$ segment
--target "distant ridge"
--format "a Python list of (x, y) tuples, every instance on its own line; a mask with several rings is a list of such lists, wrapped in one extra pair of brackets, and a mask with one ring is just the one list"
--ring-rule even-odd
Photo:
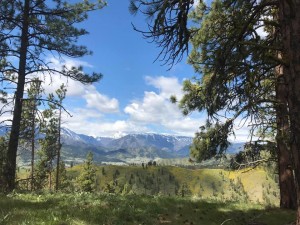
[[(191, 137), (164, 134), (146, 133), (138, 133), (125, 135), (119, 138), (101, 137), (94, 137), (82, 134), (79, 134), (67, 128), (62, 128), (61, 132), (62, 152), (63, 158), (68, 161), (83, 161), (89, 151), (93, 152), (95, 161), (100, 162), (131, 162), (135, 159), (138, 161), (142, 161), (153, 160), (159, 158), (165, 159), (170, 158), (184, 158), (189, 157), (189, 148), (192, 143), (193, 138)], [(228, 149), (227, 153), (232, 154), (242, 150), (243, 143), (233, 143)], [(5, 135), (6, 129), (1, 128), (0, 131), (0, 135)]]

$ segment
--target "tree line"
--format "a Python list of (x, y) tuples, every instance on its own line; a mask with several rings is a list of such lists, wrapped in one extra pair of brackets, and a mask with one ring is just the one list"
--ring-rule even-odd
[(129, 9), (133, 14), (140, 13), (149, 18), (147, 30), (134, 29), (142, 33), (145, 38), (151, 39), (161, 50), (158, 59), (171, 67), (183, 58), (184, 54), (188, 53), (188, 62), (194, 69), (197, 75), (192, 79), (184, 81), (183, 86), (184, 95), (182, 99), (176, 99), (175, 95), (170, 100), (179, 105), (184, 115), (188, 114), (193, 111), (206, 111), (208, 118), (207, 123), (199, 129), (194, 138), (190, 154), (199, 161), (224, 153), (229, 145), (228, 136), (234, 134), (234, 128), (236, 124), (248, 124), (251, 148), (262, 146), (270, 151), (277, 160), (280, 191), (280, 207), (285, 208), (298, 208), (297, 224), (300, 224), (300, 133), (300, 116), (299, 112), (300, 102), (300, 52), (300, 17), (298, 12), (300, 8), (300, 3), (296, 1), (280, 0), (247, 1), (237, 0), (226, 0), (200, 1), (196, 6), (194, 0), (159, 0), (155, 1), (145, 0), (131, 0)]

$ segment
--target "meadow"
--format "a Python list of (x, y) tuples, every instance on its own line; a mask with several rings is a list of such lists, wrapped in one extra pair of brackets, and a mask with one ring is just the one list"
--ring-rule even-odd
[[(151, 166), (143, 167), (139, 165), (131, 166), (100, 165), (96, 167), (96, 187), (93, 193), (81, 192), (76, 184), (76, 179), (83, 169), (83, 165), (77, 165), (67, 170), (68, 182), (67, 188), (58, 192), (48, 189), (31, 193), (22, 189), (8, 195), (0, 195), (0, 224), (7, 225), (39, 224), (52, 225), (91, 225), (95, 224), (106, 225), (154, 225), (158, 224), (183, 225), (291, 225), (295, 218), (295, 211), (279, 209), (279, 193), (276, 175), (264, 167), (260, 167), (250, 170), (238, 170), (234, 171), (223, 169), (194, 169), (172, 166)], [(24, 178), (28, 175), (25, 169), (20, 169), (19, 178)]]
[(154, 225), (159, 224), (182, 225), (219, 225), (223, 224), (230, 225), (280, 225), (291, 224), (295, 216), (294, 211), (286, 211), (275, 208), (271, 209), (258, 204), (251, 204), (235, 202), (206, 201), (188, 197), (177, 197), (134, 195), (107, 194), (75, 193), (67, 194), (63, 193), (25, 194), (19, 194), (15, 193), (8, 196), (0, 196), (0, 224), (15, 225), (19, 224), (42, 225), (40, 224), (59, 225), (116, 225), (129, 225), (133, 224)]

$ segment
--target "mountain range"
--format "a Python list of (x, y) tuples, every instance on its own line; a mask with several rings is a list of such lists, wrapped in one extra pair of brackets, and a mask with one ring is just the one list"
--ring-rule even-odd
[[(118, 163), (122, 163), (145, 162), (159, 158), (183, 158), (189, 156), (189, 148), (193, 139), (192, 137), (167, 135), (151, 133), (137, 134), (129, 134), (119, 138), (101, 137), (94, 137), (76, 133), (66, 128), (62, 128), (61, 132), (62, 152), (62, 156), (65, 161), (82, 162), (85, 158), (89, 151), (93, 152), (95, 162)], [(236, 153), (242, 149), (243, 143), (233, 143), (229, 148), (227, 152), (230, 153)], [(0, 130), (0, 135), (2, 135), (6, 132)]]
[[(84, 158), (88, 151), (92, 151), (96, 161), (107, 162), (136, 162), (152, 160), (158, 158), (180, 158), (189, 157), (189, 148), (192, 143), (193, 137), (167, 135), (151, 133), (137, 134), (129, 134), (119, 138), (99, 137), (94, 138), (94, 137), (76, 133), (63, 127), (61, 134), (62, 134), (63, 154), (67, 158), (73, 158), (76, 162), (76, 160)], [(227, 153), (232, 154), (241, 151), (244, 143), (234, 143), (228, 148)]]
[(68, 129), (62, 128), (61, 135), (63, 154), (66, 158), (74, 158), (74, 160), (84, 157), (88, 151), (93, 152), (96, 161), (109, 162), (125, 162), (137, 160), (143, 160), (159, 158), (166, 158), (187, 157), (189, 153), (189, 147), (192, 142), (192, 137), (165, 135), (149, 133), (143, 134), (129, 134), (119, 138), (99, 137), (94, 137), (76, 133)]

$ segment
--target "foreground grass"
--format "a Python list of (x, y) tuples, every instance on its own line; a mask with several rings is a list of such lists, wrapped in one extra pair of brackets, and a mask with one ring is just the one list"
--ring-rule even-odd
[(90, 225), (132, 225), (136, 224), (151, 225), (162, 224), (179, 225), (222, 225), (242, 225), (253, 224), (276, 225), (283, 225), (291, 223), (295, 217), (294, 211), (285, 211), (277, 209), (272, 209), (266, 210), (263, 206), (259, 205), (240, 203), (209, 202), (188, 198), (128, 195), (126, 196), (106, 194), (95, 194), (79, 193), (67, 194), (59, 193), (57, 194), (15, 194), (7, 196), (0, 196), (0, 224), (11, 225), (24, 224), (28, 224), (32, 225), (36, 224), (63, 225), (73, 224)]

